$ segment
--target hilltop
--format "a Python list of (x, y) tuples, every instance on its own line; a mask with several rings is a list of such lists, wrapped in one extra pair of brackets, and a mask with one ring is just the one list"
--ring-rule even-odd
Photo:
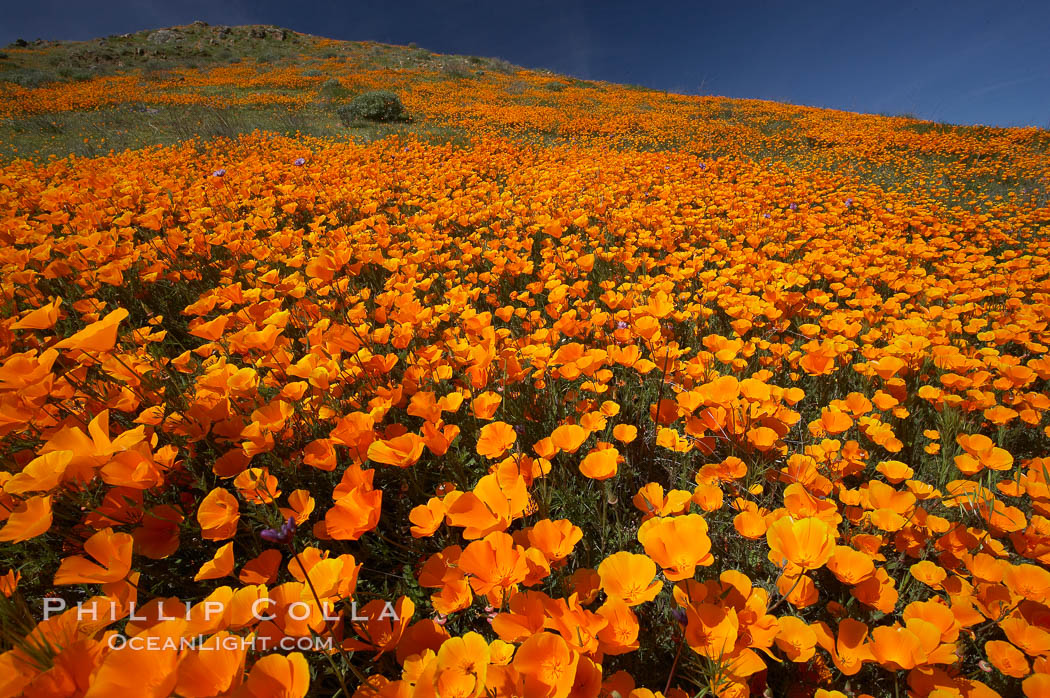
[(505, 61), (469, 56), (444, 56), (414, 47), (402, 47), (368, 42), (334, 41), (272, 25), (225, 26), (198, 21), (190, 24), (109, 36), (88, 41), (17, 40), (5, 48), (9, 54), (0, 66), (0, 80), (13, 82), (24, 87), (36, 87), (49, 83), (73, 82), (131, 71), (151, 72), (176, 69), (198, 69), (249, 61), (266, 64), (307, 59), (357, 59), (374, 68), (410, 68), (436, 64), (449, 69), (479, 70), (494, 69), (505, 71), (518, 69)]
[[(752, 100), (677, 95), (634, 86), (589, 81), (521, 68), (500, 59), (435, 54), (422, 48), (333, 40), (266, 25), (227, 27), (199, 23), (114, 36), (84, 42), (20, 41), (4, 49), (0, 65), (0, 156), (90, 155), (194, 138), (230, 137), (255, 130), (369, 141), (394, 133), (419, 136), (432, 141), (462, 143), (486, 133), (542, 144), (596, 139), (612, 146), (653, 150), (686, 150), (705, 157), (742, 157), (849, 174), (890, 189), (932, 191), (950, 205), (973, 206), (1000, 196), (1038, 196), (1050, 171), (1050, 133), (1044, 130), (953, 126), (904, 117), (878, 116)], [(334, 109), (355, 94), (372, 88), (397, 91), (410, 111), (411, 123), (342, 125)]]

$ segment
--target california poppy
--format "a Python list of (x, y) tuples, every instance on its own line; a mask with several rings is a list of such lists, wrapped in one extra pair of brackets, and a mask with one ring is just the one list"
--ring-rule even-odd
[(714, 559), (710, 553), (711, 541), (708, 535), (708, 525), (701, 515), (694, 514), (662, 518), (652, 518), (644, 522), (639, 529), (637, 536), (647, 555), (660, 565), (667, 580), (674, 581), (693, 577), (697, 565), (710, 565)]
[(196, 581), (222, 578), (232, 573), (234, 565), (233, 542), (224, 545), (219, 548), (212, 560), (206, 561), (201, 567), (194, 579)]
[(123, 580), (130, 573), (134, 541), (131, 535), (124, 533), (116, 533), (109, 527), (92, 535), (84, 544), (84, 550), (95, 562), (83, 556), (74, 556), (63, 559), (53, 580), (56, 585), (87, 583), (103, 584)]
[(623, 551), (607, 557), (598, 567), (597, 571), (601, 581), (601, 587), (608, 595), (618, 597), (631, 607), (653, 600), (663, 587), (662, 581), (653, 579), (656, 575), (656, 566), (652, 560), (646, 556)]
[(224, 488), (216, 487), (205, 496), (198, 507), (197, 514), (197, 520), (201, 527), (203, 538), (211, 540), (222, 540), (232, 537), (236, 529), (240, 514), (237, 500)]
[(835, 549), (832, 528), (819, 518), (808, 518), (797, 520), (786, 517), (778, 520), (768, 527), (766, 537), (772, 553), (803, 570), (812, 570), (823, 566), (831, 557)]
[(476, 448), (478, 454), (488, 458), (497, 458), (501, 456), (513, 445), (518, 437), (512, 425), (502, 422), (493, 422), (485, 425), (481, 429)]

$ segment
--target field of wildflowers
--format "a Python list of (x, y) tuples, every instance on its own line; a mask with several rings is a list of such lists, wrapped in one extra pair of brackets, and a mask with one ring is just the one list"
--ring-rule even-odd
[(120, 104), (258, 106), (309, 111), (327, 75), (351, 89), (394, 89), (415, 121), (458, 134), (453, 143), (395, 130), (365, 143), (326, 135), (255, 133), (62, 158), (10, 157), (0, 167), (0, 696), (354, 696), (358, 698), (842, 696), (1050, 696), (1050, 203), (1050, 135), (1037, 129), (961, 128), (761, 102), (670, 95), (521, 71), (449, 78), (424, 66), (367, 69), (332, 58), (310, 77), (294, 64), (189, 69), (149, 85), (129, 73), (34, 88), (0, 87), (0, 113), (10, 120), (101, 113)]

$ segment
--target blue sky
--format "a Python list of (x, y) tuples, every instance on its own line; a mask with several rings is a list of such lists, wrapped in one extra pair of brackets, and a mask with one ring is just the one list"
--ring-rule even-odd
[(1050, 127), (1050, 2), (1028, 0), (921, 2), (814, 0), (810, 2), (737, 2), (730, 0), (669, 3), (613, 0), (606, 2), (543, 1), (478, 3), (459, 0), (372, 2), (361, 0), (208, 0), (107, 0), (99, 2), (1, 0), (4, 21), (0, 29), (0, 45), (20, 38), (81, 39), (203, 20), (213, 24), (266, 23), (333, 38), (417, 45), (438, 52), (500, 57), (530, 68), (545, 68), (587, 79), (633, 83), (675, 92), (764, 99), (864, 112), (906, 113), (951, 123)]

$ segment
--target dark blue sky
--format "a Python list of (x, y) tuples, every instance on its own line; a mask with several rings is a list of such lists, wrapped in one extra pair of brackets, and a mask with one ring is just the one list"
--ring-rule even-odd
[(1, 1), (0, 45), (19, 37), (81, 39), (203, 20), (215, 24), (266, 23), (333, 38), (417, 45), (438, 52), (500, 57), (530, 68), (545, 68), (583, 78), (632, 83), (670, 91), (765, 99), (865, 112), (912, 113), (920, 117), (954, 123), (1050, 127), (1050, 3), (1045, 0), (959, 0), (955, 2), (835, 1), (741, 2), (730, 0), (665, 3), (642, 0), (602, 2), (549, 1), (480, 3), (455, 0), (368, 2), (357, 0), (105, 0), (85, 3), (72, 0)]

